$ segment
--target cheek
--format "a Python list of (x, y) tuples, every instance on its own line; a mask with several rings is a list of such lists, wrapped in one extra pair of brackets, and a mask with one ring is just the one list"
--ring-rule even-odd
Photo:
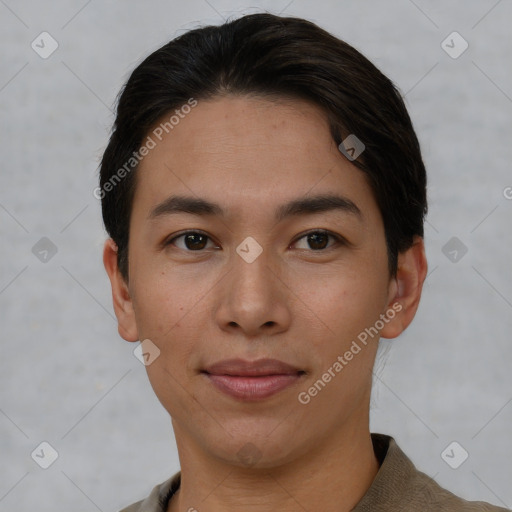
[(138, 273), (134, 276), (133, 283), (134, 292), (132, 297), (138, 331), (141, 339), (150, 339), (160, 349), (162, 357), (158, 360), (160, 365), (164, 364), (169, 371), (187, 372), (190, 364), (209, 330), (211, 319), (209, 302), (216, 280), (207, 278), (204, 272), (202, 276), (188, 274), (186, 270), (179, 271), (155, 269), (149, 262), (144, 268), (138, 267)]
[(186, 360), (186, 355), (193, 350), (193, 341), (198, 337), (187, 331), (195, 323), (190, 320), (198, 318), (198, 312), (201, 308), (200, 295), (196, 288), (190, 291), (190, 284), (181, 283), (177, 275), (169, 272), (155, 271), (156, 272), (145, 271), (135, 277), (133, 303), (140, 340), (149, 339), (158, 346), (167, 363), (172, 361), (173, 366), (184, 366), (180, 363)]
[(174, 291), (174, 288), (164, 274), (157, 274), (156, 278), (152, 275), (147, 273), (143, 273), (134, 277), (134, 292), (132, 297), (137, 324), (141, 338), (159, 339), (165, 331), (169, 331), (179, 319), (179, 312), (182, 306), (177, 303), (177, 295)]
[(188, 296), (181, 290), (179, 285), (165, 273), (160, 272), (137, 275), (139, 287), (134, 283), (135, 292), (133, 299), (134, 308), (137, 325), (141, 340), (148, 339), (158, 347), (159, 355), (146, 369), (151, 384), (157, 396), (166, 409), (176, 402), (182, 407), (186, 407), (186, 400), (176, 395), (178, 387), (175, 382), (182, 382), (186, 379), (190, 360), (197, 347), (197, 332), (198, 326), (189, 321), (193, 313), (197, 314), (197, 298)]
[(314, 286), (301, 286), (297, 293), (310, 311), (311, 326), (316, 325), (324, 334), (315, 338), (315, 345), (325, 345), (326, 338), (332, 340), (330, 352), (335, 352), (349, 345), (366, 328), (374, 324), (385, 306), (387, 297), (387, 288), (383, 274), (362, 264), (359, 269), (354, 270), (342, 269), (337, 273), (332, 273), (328, 276), (316, 276)]

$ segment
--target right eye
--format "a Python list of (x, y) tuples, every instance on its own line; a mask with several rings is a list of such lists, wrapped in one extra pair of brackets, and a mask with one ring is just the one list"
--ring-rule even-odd
[[(211, 239), (204, 233), (197, 231), (186, 231), (172, 238), (165, 243), (166, 246), (173, 245), (185, 251), (190, 252), (199, 252), (203, 250)], [(181, 240), (179, 243), (176, 241)]]

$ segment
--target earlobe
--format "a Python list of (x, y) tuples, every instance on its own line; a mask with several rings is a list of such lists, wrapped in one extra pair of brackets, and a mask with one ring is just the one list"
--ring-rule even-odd
[(427, 272), (427, 264), (423, 238), (416, 236), (411, 247), (398, 255), (398, 269), (396, 274), (395, 281), (390, 283), (390, 300), (387, 307), (399, 312), (385, 325), (381, 332), (381, 337), (386, 338), (394, 338), (401, 334), (409, 325), (412, 321), (418, 308), (421, 296), (423, 284), (425, 280)]
[(118, 265), (118, 261), (117, 246), (111, 238), (105, 242), (103, 256), (103, 262), (111, 284), (113, 304), (114, 309), (118, 322), (118, 331), (121, 337), (127, 341), (137, 341), (139, 338), (134, 315), (133, 304), (127, 283), (121, 274)]

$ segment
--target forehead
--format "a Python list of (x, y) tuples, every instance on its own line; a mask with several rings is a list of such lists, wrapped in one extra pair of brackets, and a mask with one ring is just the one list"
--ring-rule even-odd
[[(312, 159), (320, 161), (321, 152), (325, 153), (329, 146), (334, 144), (330, 136), (326, 117), (318, 107), (306, 101), (286, 98), (268, 98), (241, 96), (227, 96), (205, 100), (199, 100), (194, 108), (180, 119), (173, 119), (177, 124), (165, 130), (165, 121), (170, 117), (166, 114), (155, 126), (152, 131), (164, 129), (156, 148), (151, 155), (155, 157), (166, 157), (162, 153), (173, 151), (173, 155), (181, 161), (192, 160), (199, 162), (206, 160), (213, 165), (223, 158), (234, 164), (243, 160), (240, 172), (252, 165), (247, 160), (247, 156), (254, 156), (254, 165), (258, 165), (261, 172), (261, 162), (283, 162), (293, 154), (297, 157), (308, 155), (308, 162)], [(302, 144), (307, 139), (308, 145)]]
[(278, 198), (290, 200), (311, 193), (339, 192), (358, 203), (373, 202), (373, 195), (364, 174), (341, 155), (331, 135), (326, 115), (320, 108), (307, 101), (283, 98), (278, 100), (243, 96), (227, 96), (198, 102), (194, 108), (185, 110), (173, 120), (175, 124), (164, 124), (172, 114), (164, 116), (147, 134), (157, 143), (139, 165), (135, 203), (144, 202), (147, 208), (163, 200), (171, 193), (183, 193), (210, 198), (229, 206), (230, 200), (233, 207), (248, 207), (256, 202), (262, 207), (274, 207)]

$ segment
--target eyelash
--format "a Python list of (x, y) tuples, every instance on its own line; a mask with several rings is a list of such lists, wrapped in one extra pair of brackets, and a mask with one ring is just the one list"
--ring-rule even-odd
[[(312, 234), (317, 234), (326, 235), (331, 238), (334, 239), (337, 245), (347, 245), (348, 242), (341, 236), (327, 230), (320, 229), (316, 229), (303, 233), (297, 237), (291, 245), (295, 244), (300, 240)], [(164, 246), (174, 245), (175, 241), (187, 235), (192, 234), (196, 234), (205, 236), (210, 242), (212, 238), (208, 236), (205, 232), (198, 230), (190, 230), (181, 233), (164, 242)], [(309, 249), (310, 252), (317, 252), (315, 253), (325, 252), (334, 247), (332, 245), (322, 249)], [(195, 250), (177, 248), (187, 252), (198, 252), (196, 253), (204, 252), (205, 249)]]

